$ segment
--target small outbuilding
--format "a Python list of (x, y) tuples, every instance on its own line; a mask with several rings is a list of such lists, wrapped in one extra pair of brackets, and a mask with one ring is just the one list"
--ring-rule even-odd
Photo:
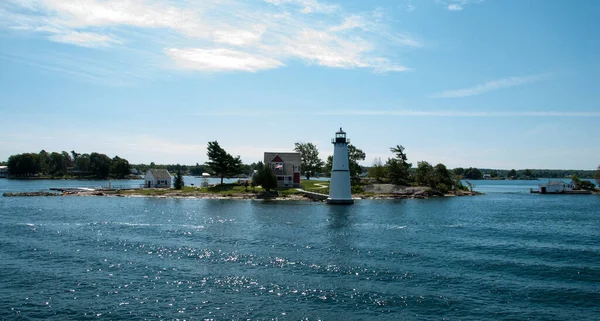
[(170, 188), (172, 183), (172, 177), (169, 172), (165, 169), (149, 169), (146, 173), (144, 178), (145, 182), (144, 187), (149, 188)]
[(539, 185), (539, 193), (544, 194), (548, 193), (553, 194), (563, 193), (568, 192), (573, 190), (573, 184), (571, 183), (567, 183), (563, 181), (548, 181), (547, 183)]

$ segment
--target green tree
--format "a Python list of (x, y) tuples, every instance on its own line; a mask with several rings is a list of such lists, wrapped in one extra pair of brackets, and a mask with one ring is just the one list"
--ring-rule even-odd
[(91, 174), (99, 178), (106, 178), (109, 176), (111, 165), (111, 159), (107, 155), (94, 152), (90, 154), (90, 162), (89, 167)]
[(53, 176), (62, 176), (66, 175), (67, 171), (67, 161), (64, 157), (64, 154), (59, 153), (55, 152), (52, 152), (49, 156), (49, 174)]
[(123, 178), (128, 175), (130, 174), (130, 167), (129, 162), (125, 159), (118, 157), (120, 156), (115, 156), (112, 160), (112, 162), (110, 172), (111, 175), (118, 178)]
[(73, 149), (71, 152), (71, 153), (74, 165), (76, 163), (78, 158), (81, 154), (80, 153), (76, 153)]
[(331, 172), (333, 164), (333, 157), (332, 155), (328, 155), (326, 163), (323, 168), (323, 172), (327, 174), (329, 176), (331, 176)]
[(443, 193), (447, 193), (454, 184), (451, 173), (444, 164), (440, 163), (434, 167), (434, 174), (435, 186), (434, 188)]
[(174, 188), (177, 190), (181, 190), (184, 186), (184, 181), (181, 170), (181, 169), (178, 163), (178, 168), (175, 177), (174, 184)]
[(404, 153), (405, 149), (402, 145), (398, 145), (395, 147), (390, 148), (390, 151), (395, 154), (396, 154), (396, 159), (398, 159), (404, 166), (408, 168), (412, 167), (412, 164), (408, 163), (407, 160), (407, 156), (405, 152)]
[(242, 162), (239, 156), (234, 157), (229, 154), (222, 148), (220, 146), (217, 141), (208, 143), (207, 151), (207, 155), (209, 160), (206, 164), (215, 172), (215, 174), (221, 178), (221, 184), (223, 184), (223, 179), (226, 177), (231, 177), (242, 173)]
[(572, 175), (572, 177), (571, 178), (575, 189), (586, 190), (594, 190), (596, 189), (594, 184), (591, 182), (587, 180), (582, 180), (576, 175)]
[(507, 177), (510, 178), (515, 178), (517, 177), (517, 173), (515, 169), (512, 169), (508, 172)]
[(277, 179), (273, 172), (272, 172), (268, 166), (263, 165), (260, 161), (257, 166), (258, 167), (257, 171), (252, 178), (252, 183), (254, 187), (259, 185), (268, 192), (273, 189), (277, 189)]
[(452, 186), (453, 190), (457, 191), (458, 190), (468, 190), (468, 188), (462, 184), (462, 176), (454, 174), (453, 176), (452, 174)]
[(48, 174), (49, 172), (50, 155), (44, 150), (41, 150), (38, 154), (38, 160), (41, 174)]
[(8, 159), (7, 165), (9, 172), (12, 176), (33, 176), (39, 173), (41, 169), (39, 158), (39, 155), (34, 153), (27, 153), (23, 154), (11, 155)]
[(460, 183), (460, 178), (454, 179), (451, 173), (444, 164), (439, 163), (435, 167), (425, 161), (419, 162), (417, 168), (415, 171), (415, 177), (418, 184), (422, 186), (427, 186), (440, 192), (446, 193), (453, 187), (458, 188), (462, 188), (462, 183)]
[(434, 187), (435, 185), (434, 169), (432, 165), (425, 161), (417, 162), (417, 167), (415, 173), (415, 179), (418, 185), (423, 186), (427, 186)]
[(387, 178), (389, 179), (392, 184), (399, 185), (409, 185), (408, 178), (407, 180), (405, 169), (402, 163), (398, 159), (394, 158), (389, 158), (386, 163), (385, 166), (387, 174)]
[(65, 163), (66, 169), (71, 168), (74, 166), (74, 162), (71, 156), (68, 152), (64, 151), (61, 152), (63, 159)]
[(457, 175), (462, 176), (464, 175), (465, 169), (461, 167), (458, 167), (453, 169), (453, 173)]
[(523, 173), (523, 177), (529, 179), (535, 179), (536, 177), (535, 173), (530, 169), (525, 169)]
[(482, 172), (479, 169), (471, 167), (467, 169), (466, 169), (464, 174), (463, 176), (468, 179), (481, 179), (483, 176)]
[(408, 185), (408, 183), (410, 176), (409, 170), (412, 166), (412, 164), (407, 162), (407, 154), (405, 153), (405, 149), (402, 145), (398, 145), (395, 147), (390, 148), (390, 151), (396, 155), (396, 157), (392, 159), (388, 159), (387, 165), (388, 169), (388, 176), (393, 183), (399, 185)]
[(79, 173), (80, 174), (85, 175), (90, 173), (90, 155), (88, 154), (79, 154), (75, 163), (75, 168)]
[(294, 151), (301, 153), (302, 162), (301, 164), (301, 168), (304, 173), (307, 180), (316, 172), (320, 170), (324, 163), (319, 157), (319, 153), (317, 147), (313, 144), (309, 142), (308, 143), (296, 142), (295, 145)]
[(369, 177), (370, 177), (380, 180), (386, 177), (388, 173), (388, 168), (382, 163), (381, 158), (376, 158), (373, 163), (372, 167), (368, 169), (368, 173)]
[(190, 175), (195, 176), (201, 176), (203, 173), (208, 171), (207, 167), (205, 165), (201, 165), (197, 163), (196, 164), (196, 165), (191, 167), (190, 170)]
[(358, 162), (361, 161), (365, 160), (366, 156), (366, 155), (362, 150), (357, 148), (354, 145), (350, 144), (348, 146), (349, 167), (350, 171), (350, 175), (351, 177), (355, 177), (362, 173), (362, 168), (359, 164)]

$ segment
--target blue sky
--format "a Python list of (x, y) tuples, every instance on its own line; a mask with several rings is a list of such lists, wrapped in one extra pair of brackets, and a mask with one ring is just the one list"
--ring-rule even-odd
[(329, 1), (313, 0), (205, 0), (201, 1), (135, 0), (4, 0), (0, 4), (0, 161), (16, 153), (47, 151), (99, 152), (125, 158), (134, 163), (205, 163), (207, 142), (215, 140), (246, 163), (261, 160), (263, 151), (289, 151), (299, 141), (316, 143), (323, 158), (332, 153), (331, 138), (341, 125), (356, 146), (366, 152), (365, 166), (392, 156), (389, 147), (404, 145), (410, 161), (442, 162), (450, 167), (595, 169), (600, 163), (597, 128), (600, 120), (600, 62), (600, 1), (450, 0)]

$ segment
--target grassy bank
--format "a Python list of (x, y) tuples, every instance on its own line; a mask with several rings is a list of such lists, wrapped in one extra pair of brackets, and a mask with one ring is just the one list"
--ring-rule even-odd
[[(260, 187), (241, 186), (235, 183), (212, 186), (207, 188), (201, 188), (193, 186), (185, 186), (182, 190), (154, 188), (156, 189), (141, 189), (131, 190), (109, 191), (104, 193), (111, 195), (113, 194), (127, 196), (137, 195), (144, 196), (167, 196), (172, 195), (193, 197), (194, 196), (203, 196), (210, 195), (224, 197), (247, 196), (257, 196), (265, 191)], [(329, 190), (329, 182), (309, 180), (301, 180), (301, 188), (308, 191), (327, 194)], [(302, 193), (295, 188), (278, 188), (277, 191), (281, 197), (296, 195), (302, 195)]]

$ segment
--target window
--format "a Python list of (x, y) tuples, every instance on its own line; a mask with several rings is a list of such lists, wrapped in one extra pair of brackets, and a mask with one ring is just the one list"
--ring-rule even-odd
[(277, 176), (277, 180), (284, 180), (284, 177), (282, 176)]

